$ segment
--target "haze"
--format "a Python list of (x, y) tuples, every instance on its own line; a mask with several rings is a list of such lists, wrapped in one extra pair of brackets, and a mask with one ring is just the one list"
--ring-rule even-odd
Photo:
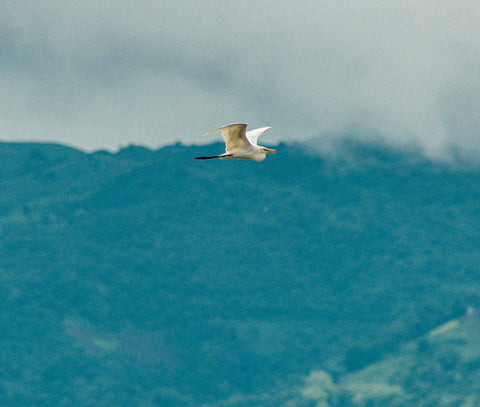
[(273, 1), (210, 2), (104, 1), (67, 2), (52, 0), (48, 2), (22, 1), (1, 1), (0, 32), (0, 139), (5, 140), (54, 141), (73, 145), (87, 150), (112, 149), (131, 143), (157, 147), (179, 141), (186, 144), (210, 142), (220, 136), (202, 137), (204, 131), (232, 122), (245, 121), (252, 127), (272, 126), (269, 145), (279, 141), (301, 141), (316, 137), (323, 139), (353, 134), (365, 138), (380, 138), (390, 144), (416, 144), (431, 156), (442, 155), (452, 147), (474, 151), (480, 150), (479, 134), (480, 124), (480, 6), (479, 2), (425, 1), (380, 2), (374, 1), (277, 3)]

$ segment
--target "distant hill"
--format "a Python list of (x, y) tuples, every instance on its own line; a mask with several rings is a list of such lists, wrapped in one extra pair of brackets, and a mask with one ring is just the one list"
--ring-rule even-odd
[[(480, 170), (428, 161), (419, 154), (349, 141), (340, 146), (335, 158), (313, 153), (300, 144), (277, 146), (278, 154), (261, 163), (238, 160), (195, 162), (193, 157), (222, 151), (222, 144), (188, 147), (177, 144), (154, 151), (133, 145), (114, 154), (102, 151), (89, 154), (59, 145), (0, 143), (0, 305), (0, 399), (4, 405), (151, 406), (252, 405), (263, 397), (263, 405), (278, 405), (293, 392), (318, 391), (318, 381), (327, 385), (325, 400), (332, 405), (364, 405), (349, 383), (360, 382), (383, 363), (401, 370), (396, 381), (387, 381), (397, 405), (430, 405), (444, 395), (425, 392), (445, 385), (443, 376), (418, 373), (413, 383), (405, 384), (413, 365), (403, 362), (433, 352), (452, 377), (463, 375), (477, 363), (476, 358), (464, 359), (428, 336), (431, 329), (463, 315), (468, 307), (480, 308), (480, 228)], [(470, 397), (477, 397), (479, 389), (469, 382), (463, 387), (451, 387), (454, 398), (456, 389), (471, 390)], [(416, 398), (396, 398), (395, 394), (417, 387)], [(314, 396), (296, 400), (309, 406), (319, 402)]]
[(217, 405), (234, 407), (261, 406), (281, 407), (292, 406), (349, 406), (353, 407), (376, 406), (414, 406), (421, 405), (450, 406), (477, 406), (480, 402), (480, 346), (480, 319), (477, 311), (470, 308), (468, 313), (459, 318), (448, 321), (422, 336), (406, 343), (397, 350), (378, 361), (358, 371), (342, 374), (335, 377), (326, 370), (320, 369), (312, 371), (295, 385), (266, 394), (252, 395), (248, 397), (233, 397)]
[(477, 314), (449, 321), (421, 337), (404, 345), (397, 353), (388, 357), (384, 360), (358, 372), (347, 375), (339, 381), (336, 398), (339, 394), (354, 405), (365, 405), (369, 403), (375, 405), (437, 405), (441, 406), (462, 405), (480, 405), (480, 320)]

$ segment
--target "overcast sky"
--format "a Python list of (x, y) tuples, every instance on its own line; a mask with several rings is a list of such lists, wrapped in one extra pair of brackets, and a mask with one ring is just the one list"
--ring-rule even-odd
[(208, 142), (219, 138), (219, 134), (202, 137), (204, 131), (232, 122), (248, 122), (250, 128), (270, 125), (272, 129), (262, 140), (263, 144), (356, 133), (365, 137), (380, 136), (392, 143), (416, 143), (434, 156), (452, 145), (480, 151), (480, 1), (304, 1), (286, 2), (253, 0), (243, 1), (160, 1), (156, 0), (10, 1), (0, 1), (0, 139), (52, 141), (66, 143), (89, 150), (104, 148), (113, 149), (131, 143), (157, 147), (179, 141), (186, 144)]

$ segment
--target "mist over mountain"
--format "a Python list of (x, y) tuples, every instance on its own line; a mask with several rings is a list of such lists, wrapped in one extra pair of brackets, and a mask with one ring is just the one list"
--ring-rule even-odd
[[(473, 166), (462, 166), (430, 161), (415, 152), (344, 140), (335, 157), (313, 152), (301, 144), (279, 144), (278, 153), (261, 164), (239, 160), (195, 162), (192, 157), (222, 152), (222, 144), (186, 147), (178, 143), (155, 151), (133, 145), (114, 154), (103, 151), (88, 154), (62, 145), (0, 143), (0, 168), (0, 304), (0, 397), (3, 405), (233, 406), (278, 405), (295, 399), (295, 405), (382, 405), (388, 395), (398, 405), (442, 405), (446, 393), (478, 400), (480, 390), (473, 382), (464, 380), (480, 362), (480, 355), (471, 351), (475, 329), (461, 324), (453, 338), (431, 335), (432, 330), (450, 321), (460, 321), (467, 311), (480, 307), (480, 242), (479, 219), (480, 170)], [(359, 383), (363, 390), (382, 369), (395, 370), (402, 370), (378, 400), (356, 397)], [(426, 365), (437, 374), (419, 374)], [(407, 378), (418, 377), (412, 385)], [(475, 327), (476, 316), (468, 323)]]

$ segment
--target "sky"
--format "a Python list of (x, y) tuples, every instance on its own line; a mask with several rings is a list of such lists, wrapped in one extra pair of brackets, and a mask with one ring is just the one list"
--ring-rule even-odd
[(453, 147), (480, 153), (480, 1), (364, 1), (307, 1), (281, 2), (268, 0), (222, 1), (84, 0), (80, 2), (53, 0), (46, 1), (0, 1), (0, 140), (60, 142), (88, 150), (104, 149), (115, 150), (129, 144), (140, 144), (154, 148), (173, 143), (200, 144), (220, 139), (219, 133), (203, 137), (205, 131), (233, 122), (247, 122), (250, 128), (271, 126), (272, 130), (262, 138), (262, 144), (271, 145), (281, 141), (329, 140), (353, 135), (368, 139), (379, 139), (395, 145), (415, 145), (431, 156), (441, 155)]

